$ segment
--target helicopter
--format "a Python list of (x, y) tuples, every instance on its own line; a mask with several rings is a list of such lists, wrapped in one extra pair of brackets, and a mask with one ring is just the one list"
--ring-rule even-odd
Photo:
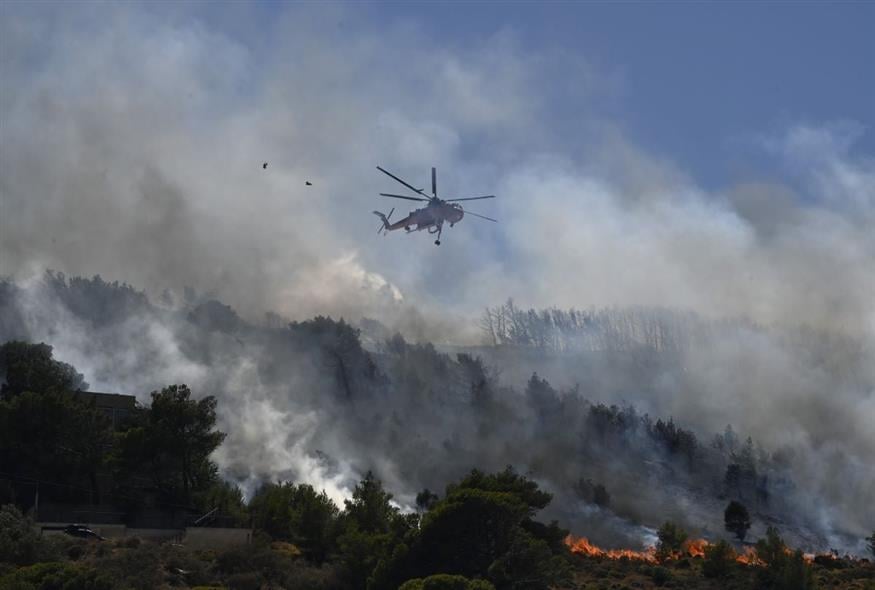
[(451, 228), (467, 214), (493, 222), (498, 222), (495, 219), (464, 210), (457, 202), (495, 198), (495, 195), (450, 199), (442, 199), (437, 196), (436, 168), (431, 168), (432, 189), (430, 197), (422, 189), (418, 189), (378, 165), (377, 169), (419, 195), (420, 196), (410, 196), (388, 193), (379, 193), (381, 196), (416, 201), (426, 202), (427, 206), (413, 211), (406, 217), (392, 224), (389, 220), (395, 208), (392, 208), (387, 216), (379, 211), (372, 211), (383, 221), (376, 233), (385, 233), (404, 228), (408, 234), (415, 231), (428, 230), (428, 234), (436, 234), (435, 244), (440, 245), (440, 239), (444, 223), (448, 223)]

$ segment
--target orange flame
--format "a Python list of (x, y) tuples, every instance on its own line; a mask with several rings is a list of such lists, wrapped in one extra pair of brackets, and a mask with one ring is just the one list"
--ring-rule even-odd
[(736, 557), (737, 562), (742, 564), (756, 566), (763, 565), (763, 562), (759, 558), (754, 548), (748, 546), (744, 548), (744, 552)]
[[(571, 552), (591, 557), (597, 557), (611, 559), (619, 559), (623, 558), (654, 563), (657, 562), (655, 547), (649, 547), (643, 551), (637, 551), (626, 549), (603, 549), (592, 543), (586, 538), (570, 535), (564, 540)], [(713, 544), (703, 539), (693, 539), (686, 542), (682, 551), (671, 555), (671, 559), (679, 559), (683, 557), (704, 558), (706, 549)], [(736, 555), (735, 559), (739, 563), (747, 565), (762, 565), (756, 554), (756, 550), (751, 547), (745, 547), (743, 553)]]
[(572, 535), (568, 535), (565, 540), (565, 543), (573, 553), (579, 554), (591, 557), (598, 557), (610, 559), (619, 559), (624, 558), (641, 561), (656, 562), (655, 549), (651, 547), (643, 551), (636, 551), (628, 549), (603, 549), (593, 544), (587, 539), (583, 537), (576, 538)]
[[(627, 558), (633, 560), (656, 562), (656, 547), (649, 547), (642, 551), (636, 551), (628, 549), (603, 549), (592, 543), (587, 539), (582, 537), (578, 538), (570, 534), (564, 541), (572, 552), (592, 557), (601, 557), (611, 559)], [(685, 543), (683, 551), (676, 553), (670, 557), (677, 559), (687, 556), (692, 557), (704, 557), (705, 549), (711, 544), (703, 539), (694, 539)]]
[[(588, 556), (616, 560), (624, 558), (633, 560), (657, 563), (656, 547), (649, 547), (642, 551), (638, 551), (627, 549), (603, 549), (592, 543), (587, 538), (568, 535), (564, 541), (572, 553)], [(670, 559), (679, 559), (684, 557), (705, 558), (705, 550), (713, 544), (703, 539), (693, 539), (684, 543), (683, 550), (671, 555)], [(755, 548), (746, 545), (741, 552), (735, 555), (735, 562), (751, 566), (764, 566), (764, 562), (758, 557)], [(807, 553), (802, 556), (806, 562), (810, 564), (814, 561), (816, 555), (811, 553)], [(837, 560), (837, 556), (830, 553), (816, 554)], [(788, 548), (784, 550), (788, 555), (793, 552)]]
[(685, 548), (690, 557), (697, 557), (704, 558), (705, 554), (705, 549), (711, 544), (703, 539), (695, 539), (687, 541)]

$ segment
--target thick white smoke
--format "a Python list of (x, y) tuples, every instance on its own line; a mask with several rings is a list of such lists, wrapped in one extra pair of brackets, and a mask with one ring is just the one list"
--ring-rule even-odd
[[(467, 48), (448, 46), (407, 24), (371, 23), (367, 12), (352, 6), (288, 5), (268, 24), (238, 6), (209, 19), (192, 8), (169, 10), (131, 4), (58, 6), (4, 4), (0, 28), (0, 272), (24, 280), (47, 268), (129, 282), (156, 295), (169, 288), (178, 302), (185, 285), (223, 300), (254, 321), (270, 310), (297, 320), (320, 314), (376, 318), (415, 337), (469, 343), (479, 338), (475, 319), (482, 308), (510, 297), (531, 306), (656, 305), (693, 310), (709, 318), (745, 317), (765, 326), (806, 326), (837, 334), (832, 358), (806, 358), (760, 332), (741, 333), (718, 348), (691, 352), (685, 360), (693, 387), (639, 402), (710, 433), (730, 422), (772, 448), (786, 448), (813, 458), (799, 477), (810, 484), (812, 498), (835, 497), (838, 507), (819, 507), (828, 521), (854, 531), (864, 526), (855, 513), (873, 486), (875, 446), (875, 169), (872, 155), (855, 152), (855, 138), (867, 130), (856, 122), (800, 122), (770, 136), (750, 136), (750, 148), (772, 163), (770, 177), (744, 178), (718, 189), (701, 187), (679, 164), (640, 149), (624, 136), (619, 122), (600, 120), (588, 99), (615, 91), (610, 73), (596, 71), (580, 56), (521, 50), (510, 34), (493, 35)], [(203, 391), (245, 391), (225, 412), (234, 432), (218, 455), (224, 467), (247, 477), (294, 475), (342, 495), (352, 468), (319, 459), (313, 447), (332, 443), (313, 434), (331, 418), (300, 399), (304, 392), (264, 389), (250, 364), (262, 351), (217, 345), (213, 356), (193, 354), (184, 337), (150, 318), (132, 316), (122, 328), (97, 335), (35, 291), (28, 302), (31, 335), (55, 345), (58, 356), (83, 370), (94, 388), (144, 393), (165, 383), (186, 382)], [(429, 166), (437, 165), (442, 195), (499, 194), (470, 208), (500, 218), (497, 226), (471, 218), (446, 233), (440, 249), (423, 235), (378, 237), (371, 209), (393, 207), (374, 195), (395, 186), (373, 169), (379, 163), (416, 182), (425, 182)], [(550, 116), (555, 104), (577, 101), (580, 137)], [(870, 369), (849, 379), (843, 363)], [(324, 453), (343, 461), (342, 440)], [(555, 73), (573, 82), (555, 87)], [(547, 378), (574, 380), (563, 371)]]

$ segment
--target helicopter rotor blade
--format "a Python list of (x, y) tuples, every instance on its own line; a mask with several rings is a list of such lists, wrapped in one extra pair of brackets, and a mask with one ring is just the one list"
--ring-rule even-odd
[(419, 194), (423, 194), (422, 189), (418, 189), (409, 184), (403, 180), (396, 176), (379, 166), (376, 167), (376, 168), (393, 179), (410, 189)]
[(419, 201), (423, 201), (427, 202), (431, 199), (419, 197), (415, 197), (393, 194), (383, 193), (379, 193), (381, 196), (408, 200)]
[(437, 196), (436, 187), (436, 168), (432, 166), (431, 170), (432, 176), (432, 195), (436, 197)]
[(482, 215), (465, 210), (463, 210), (464, 214), (467, 215), (472, 215), (476, 217), (480, 218), (494, 222), (498, 223), (498, 220)]
[(465, 201), (476, 200), (494, 198), (495, 198), (495, 195), (488, 195), (484, 196), (474, 197), (468, 198), (446, 199), (444, 201), (451, 202)]

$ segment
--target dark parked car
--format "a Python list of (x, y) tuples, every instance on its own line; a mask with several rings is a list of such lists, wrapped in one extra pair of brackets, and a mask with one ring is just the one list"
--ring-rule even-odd
[(89, 539), (105, 540), (106, 539), (84, 525), (74, 524), (66, 526), (62, 531), (66, 534), (75, 537)]

